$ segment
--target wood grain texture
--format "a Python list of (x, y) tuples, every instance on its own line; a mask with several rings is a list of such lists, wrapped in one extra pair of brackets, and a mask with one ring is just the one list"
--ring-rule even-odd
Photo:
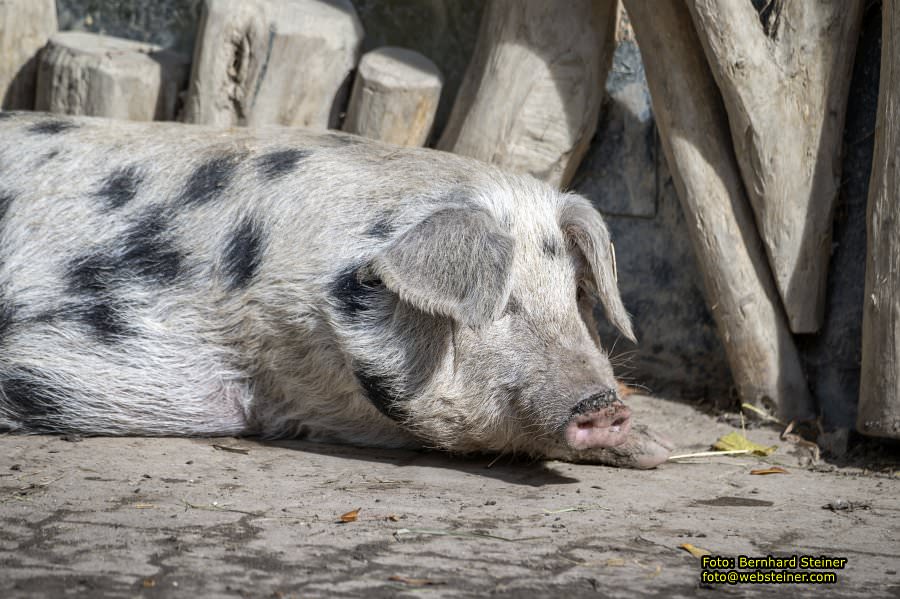
[(762, 240), (793, 332), (814, 333), (820, 328), (824, 314), (826, 277), (831, 250), (832, 220), (840, 183), (842, 140), (848, 90), (863, 8), (862, 0), (773, 1), (763, 23), (749, 0), (687, 0), (696, 30), (725, 103), (735, 153)]
[(861, 382), (857, 429), (864, 434), (900, 439), (900, 165), (897, 160), (900, 155), (900, 1), (886, 0), (883, 6), (882, 56), (873, 168), (870, 181), (867, 223), (868, 245), (863, 326)]
[(223, 126), (280, 124), (321, 130), (339, 125), (340, 113), (349, 90), (350, 75), (358, 60), (363, 34), (362, 27), (349, 0), (205, 0), (196, 44), (188, 97), (185, 110), (185, 121)]
[(54, 35), (40, 54), (36, 100), (36, 109), (63, 114), (95, 116), (142, 121), (175, 119), (179, 93), (185, 88), (190, 67), (187, 57), (151, 44), (84, 32), (62, 32)]
[(618, 6), (617, 0), (571, 0), (562, 4), (543, 0), (492, 0), (484, 14), (475, 50), (438, 148), (477, 158), (516, 172), (526, 173), (563, 187), (570, 181), (588, 146), (596, 128), (606, 78), (613, 56)]
[(443, 84), (442, 75), (433, 62), (417, 52), (397, 47), (382, 47), (367, 53), (360, 60), (343, 128), (347, 132), (403, 146), (423, 146), (427, 141), (437, 109)]
[(46, 43), (49, 37), (57, 31), (56, 6), (54, 0), (0, 0), (0, 108), (7, 110), (30, 110), (34, 109), (37, 68), (37, 53)]
[(727, 118), (720, 96), (687, 11), (681, 0), (661, 0), (651, 3), (640, 0), (624, 0), (643, 58), (663, 148), (688, 224), (688, 229), (703, 275), (707, 299), (726, 352), (738, 392), (743, 401), (763, 406), (786, 418), (808, 418), (814, 416), (813, 403), (804, 378), (797, 353), (754, 225), (753, 214), (743, 190), (728, 132)]

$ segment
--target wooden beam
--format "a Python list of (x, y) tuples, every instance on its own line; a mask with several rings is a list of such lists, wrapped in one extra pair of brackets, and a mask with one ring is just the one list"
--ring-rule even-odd
[(749, 0), (687, 0), (696, 30), (724, 100), (737, 159), (762, 239), (793, 333), (816, 333), (824, 317), (826, 276), (831, 254), (831, 236), (834, 208), (839, 192), (844, 119), (850, 78), (862, 16), (863, 0), (772, 1), (763, 23)]
[(186, 87), (190, 65), (187, 57), (151, 44), (90, 33), (70, 31), (54, 34), (40, 55), (38, 73), (36, 109), (62, 114), (97, 116), (139, 121), (174, 120), (180, 92)]
[(54, 0), (2, 0), (0, 4), (0, 108), (7, 110), (34, 110), (37, 70), (37, 54), (51, 35), (57, 32), (56, 4)]
[(645, 64), (654, 113), (659, 129), (663, 147), (688, 224), (688, 229), (703, 276), (707, 299), (727, 356), (740, 398), (790, 419), (807, 419), (816, 415), (799, 360), (754, 223), (753, 214), (743, 190), (728, 131), (727, 116), (691, 19), (681, 0), (624, 0)]
[(867, 255), (863, 327), (861, 379), (857, 429), (864, 434), (900, 439), (900, 163), (897, 158), (900, 154), (900, 1), (885, 0), (883, 7), (883, 28), (881, 69), (873, 167), (870, 181), (867, 223), (868, 250)]
[(569, 182), (588, 147), (596, 128), (606, 78), (613, 56), (618, 7), (617, 0), (568, 0), (562, 3), (543, 0), (492, 0), (485, 11), (474, 53), (459, 91), (448, 123), (437, 148), (477, 158), (515, 172), (528, 173), (563, 188)]

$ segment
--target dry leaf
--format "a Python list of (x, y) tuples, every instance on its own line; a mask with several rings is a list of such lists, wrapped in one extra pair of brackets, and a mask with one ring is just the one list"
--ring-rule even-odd
[(386, 516), (386, 519), (393, 522), (397, 522), (399, 521), (399, 517), (398, 516), (394, 514), (389, 514), (391, 515)]
[(359, 512), (361, 508), (356, 509), (345, 513), (340, 516), (340, 523), (348, 523), (357, 521)]
[(711, 555), (710, 551), (697, 547), (689, 543), (684, 543), (678, 546), (687, 551), (692, 555), (697, 558), (701, 558), (707, 555)]
[(777, 450), (777, 446), (766, 447), (753, 442), (749, 440), (743, 435), (737, 432), (733, 432), (719, 438), (713, 446), (713, 449), (729, 451), (730, 450), (748, 450), (752, 453), (762, 456), (768, 456)]
[(781, 467), (777, 466), (771, 466), (771, 467), (760, 469), (754, 469), (750, 471), (750, 475), (759, 475), (782, 474), (788, 474), (789, 472), (785, 469)]
[(388, 578), (388, 580), (405, 584), (411, 586), (429, 586), (446, 584), (445, 582), (426, 579), (411, 578), (403, 576), (395, 575)]
[(145, 588), (152, 588), (156, 586), (156, 581), (151, 578), (147, 578), (143, 580), (142, 585)]

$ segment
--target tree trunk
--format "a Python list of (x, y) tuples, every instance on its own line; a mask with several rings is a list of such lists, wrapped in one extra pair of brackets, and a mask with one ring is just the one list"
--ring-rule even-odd
[(477, 158), (516, 172), (528, 173), (563, 188), (569, 182), (588, 147), (596, 127), (606, 79), (612, 60), (617, 16), (617, 0), (570, 0), (560, 3), (543, 0), (492, 0), (483, 16), (477, 44), (438, 148)]
[(57, 32), (56, 4), (54, 0), (0, 0), (0, 108), (7, 110), (33, 110), (35, 103), (35, 94), (37, 71), (37, 53), (46, 43), (50, 35)]
[(820, 328), (824, 313), (826, 276), (830, 257), (833, 212), (839, 189), (843, 130), (849, 82), (862, 15), (863, 0), (771, 0), (769, 9), (760, 16), (748, 0), (686, 0), (727, 109), (734, 147), (756, 220), (792, 330), (797, 333), (814, 333)]
[(65, 32), (55, 34), (41, 53), (39, 60), (36, 109), (57, 113), (94, 116), (140, 121), (174, 120), (178, 96), (185, 87), (189, 71), (188, 58), (154, 45), (135, 41), (83, 32)]
[(881, 70), (873, 166), (870, 182), (867, 225), (868, 245), (863, 326), (861, 382), (857, 429), (864, 434), (900, 439), (900, 163), (897, 158), (900, 154), (900, 1), (885, 0), (883, 7), (883, 28)]
[(754, 224), (752, 211), (744, 193), (729, 137), (727, 117), (691, 19), (681, 0), (624, 0), (643, 57), (654, 110), (664, 150), (689, 226), (688, 230), (703, 274), (707, 298), (729, 361), (741, 400), (778, 412), (785, 419), (814, 417), (813, 403), (804, 379), (797, 353)]
[(350, 75), (356, 64), (363, 35), (362, 27), (349, 0), (205, 0), (199, 26), (184, 121), (224, 126), (277, 124), (320, 129), (339, 126), (339, 114), (349, 91)]
[(383, 47), (365, 54), (360, 61), (343, 128), (347, 132), (404, 146), (423, 146), (427, 140), (434, 120), (443, 84), (441, 75), (434, 63), (417, 52), (393, 47)]

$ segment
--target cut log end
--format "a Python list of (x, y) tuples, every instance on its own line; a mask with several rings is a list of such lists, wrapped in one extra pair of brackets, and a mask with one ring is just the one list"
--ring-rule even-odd
[(85, 32), (62, 32), (52, 36), (39, 58), (36, 109), (65, 114), (95, 116), (142, 121), (174, 119), (179, 95), (186, 83), (189, 65), (187, 57), (155, 45)]
[(383, 47), (368, 53), (360, 61), (343, 128), (347, 132), (404, 146), (422, 146), (427, 141), (437, 109), (443, 83), (442, 75), (434, 63), (419, 53), (397, 47)]

